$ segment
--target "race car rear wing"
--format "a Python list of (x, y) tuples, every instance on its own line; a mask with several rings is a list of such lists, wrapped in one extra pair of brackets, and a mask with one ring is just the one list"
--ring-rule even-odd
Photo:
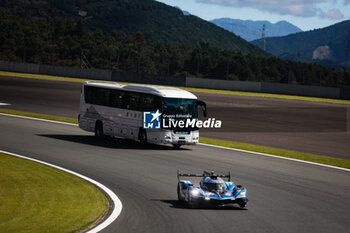
[(203, 174), (184, 173), (180, 173), (178, 169), (177, 171), (177, 177), (179, 181), (180, 179), (180, 177), (209, 177), (213, 179), (214, 178), (220, 177), (221, 178), (228, 178), (228, 182), (229, 181), (231, 180), (231, 176), (230, 171), (226, 174), (217, 174), (212, 171), (211, 172), (205, 171), (203, 171)]

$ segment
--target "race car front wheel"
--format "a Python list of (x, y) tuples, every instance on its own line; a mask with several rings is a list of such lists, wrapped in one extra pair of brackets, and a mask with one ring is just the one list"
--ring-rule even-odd
[(244, 208), (247, 204), (247, 200), (242, 200), (238, 202), (238, 203), (241, 208)]
[(181, 196), (181, 189), (180, 184), (178, 184), (177, 189), (178, 200), (182, 202), (183, 200)]
[(191, 194), (190, 196), (190, 191), (188, 191), (187, 194), (188, 195), (187, 198), (187, 207), (191, 209), (196, 207), (196, 202), (193, 200)]

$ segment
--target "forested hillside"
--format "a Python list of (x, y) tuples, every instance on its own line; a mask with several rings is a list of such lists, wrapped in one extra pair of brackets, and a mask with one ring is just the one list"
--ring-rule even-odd
[(157, 42), (162, 42), (170, 44), (180, 44), (190, 46), (196, 46), (200, 43), (209, 43), (216, 47), (235, 51), (239, 51), (245, 54), (250, 53), (256, 55), (267, 55), (264, 51), (239, 37), (211, 23), (191, 15), (186, 16), (178, 9), (153, 0), (0, 0), (0, 9), (10, 14), (13, 14), (23, 18), (31, 18), (33, 17), (46, 19), (67, 20), (78, 23), (79, 22), (91, 31), (97, 31), (110, 32), (114, 30), (122, 31), (130, 35), (141, 31), (148, 41)]
[[(347, 20), (328, 27), (294, 34), (286, 36), (266, 38), (266, 50), (276, 56), (278, 56), (284, 59), (288, 59), (297, 61), (312, 62), (317, 62), (326, 65), (341, 68), (344, 64), (348, 38), (349, 38), (350, 20)], [(261, 40), (256, 40), (252, 42), (256, 45), (261, 46)]]
[(264, 57), (249, 55), (244, 55), (240, 52), (234, 52), (216, 48), (208, 43), (201, 43), (194, 47), (177, 44), (170, 44), (159, 42), (149, 42), (141, 31), (130, 36), (121, 31), (104, 32), (87, 30), (82, 23), (77, 23), (69, 21), (53, 20), (33, 17), (25, 19), (5, 13), (0, 10), (0, 60), (4, 60), (68, 66), (82, 66), (82, 58), (86, 58), (93, 68), (103, 68), (140, 73), (163, 75), (185, 75), (195, 77), (248, 81), (264, 81), (284, 83), (293, 83), (339, 87), (340, 86), (350, 86), (350, 73), (325, 68), (319, 65), (285, 61), (275, 57)]

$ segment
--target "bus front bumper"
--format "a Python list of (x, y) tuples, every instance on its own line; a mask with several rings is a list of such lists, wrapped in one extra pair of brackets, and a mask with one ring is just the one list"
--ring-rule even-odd
[(172, 131), (168, 130), (170, 131), (164, 131), (162, 140), (164, 144), (169, 144), (188, 145), (193, 145), (198, 144), (199, 140), (199, 135), (198, 131), (191, 131), (187, 134), (177, 134)]

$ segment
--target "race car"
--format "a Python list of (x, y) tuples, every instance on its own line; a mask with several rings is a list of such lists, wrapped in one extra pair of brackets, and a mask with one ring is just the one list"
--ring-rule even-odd
[[(189, 208), (208, 205), (221, 206), (232, 203), (237, 203), (242, 209), (246, 206), (248, 201), (247, 194), (247, 189), (239, 185), (235, 186), (234, 182), (231, 182), (231, 176), (229, 171), (228, 174), (215, 174), (213, 171), (211, 172), (204, 171), (203, 174), (186, 174), (177, 172), (178, 182), (177, 190), (178, 200), (186, 203)], [(194, 187), (193, 183), (189, 180), (185, 180), (179, 179), (182, 177), (202, 177), (198, 187)], [(229, 180), (226, 182), (223, 180), (227, 178)]]

